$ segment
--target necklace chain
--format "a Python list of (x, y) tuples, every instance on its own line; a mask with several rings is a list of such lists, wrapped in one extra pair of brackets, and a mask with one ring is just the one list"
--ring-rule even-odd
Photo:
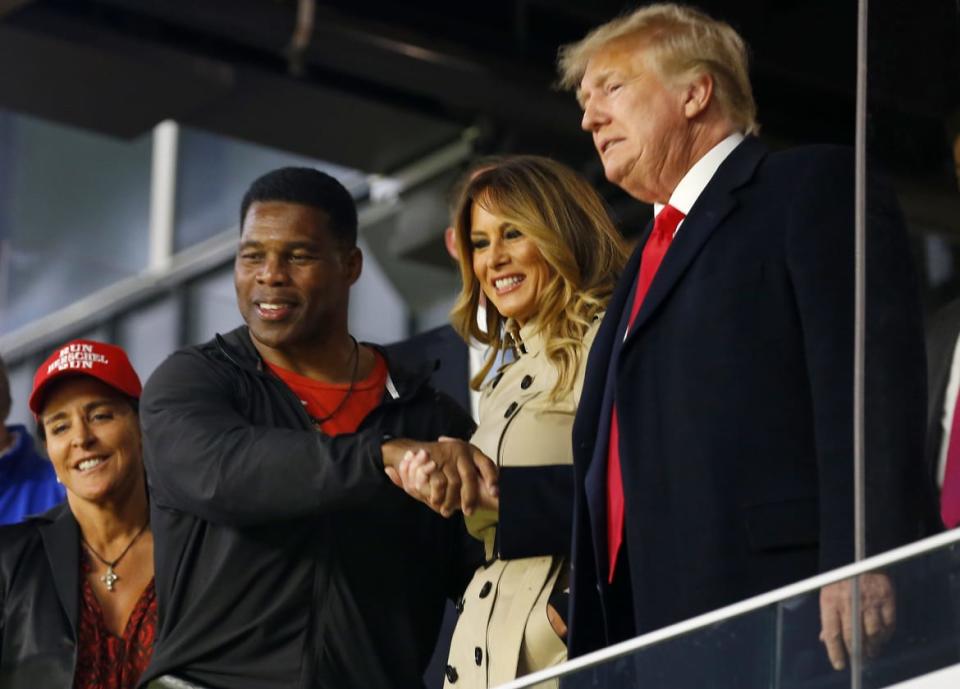
[(103, 564), (107, 566), (107, 572), (99, 577), (100, 581), (104, 583), (108, 591), (114, 592), (116, 583), (121, 578), (116, 573), (114, 569), (127, 553), (145, 530), (149, 524), (149, 520), (147, 520), (134, 536), (118, 557), (111, 562), (99, 554), (81, 534), (81, 540), (92, 555)]
[(321, 418), (310, 416), (311, 420), (317, 428), (333, 418), (340, 412), (354, 391), (359, 364), (359, 346), (357, 340), (350, 334), (353, 345), (353, 368), (349, 386), (347, 392), (337, 405), (332, 412)]

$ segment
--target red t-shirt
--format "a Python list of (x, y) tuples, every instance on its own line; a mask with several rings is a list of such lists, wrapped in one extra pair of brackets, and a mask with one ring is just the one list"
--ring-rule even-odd
[(122, 637), (117, 637), (107, 628), (100, 605), (87, 578), (91, 566), (84, 555), (81, 559), (81, 607), (78, 635), (77, 662), (74, 677), (73, 689), (135, 689), (152, 656), (157, 622), (157, 607), (154, 580), (150, 580), (137, 602), (126, 625)]
[(315, 422), (326, 418), (333, 412), (333, 416), (319, 425), (319, 429), (329, 436), (355, 432), (363, 419), (382, 402), (385, 390), (388, 370), (384, 358), (375, 350), (375, 364), (370, 374), (362, 380), (355, 381), (351, 392), (349, 383), (330, 383), (318, 381), (268, 363), (269, 368), (299, 397), (306, 411)]

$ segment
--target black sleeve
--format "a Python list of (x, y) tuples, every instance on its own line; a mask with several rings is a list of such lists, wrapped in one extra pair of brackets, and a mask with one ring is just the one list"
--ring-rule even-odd
[(569, 553), (572, 528), (573, 496), (573, 468), (570, 464), (527, 467), (502, 467), (499, 476), (500, 507), (497, 534), (499, 556), (504, 559), (510, 559), (549, 555), (567, 557)]
[[(820, 500), (821, 568), (831, 569), (853, 560), (853, 477), (852, 446), (854, 311), (854, 168), (852, 155), (846, 150), (834, 149), (806, 161), (790, 203), (785, 237), (788, 266), (802, 327), (814, 417)], [(905, 227), (893, 192), (872, 177), (867, 216), (867, 243), (866, 436), (868, 547), (873, 553), (918, 537), (925, 414), (925, 360), (917, 281), (913, 271)]]
[(459, 601), (477, 569), (484, 561), (484, 553), (482, 543), (467, 532), (465, 523), (460, 513), (456, 512), (449, 518), (451, 537), (451, 543), (449, 569), (451, 575), (446, 592), (447, 597), (455, 603)]
[(323, 513), (365, 503), (387, 480), (382, 469), (381, 434), (373, 429), (330, 438), (318, 432), (253, 426), (238, 412), (237, 392), (228, 372), (195, 351), (187, 350), (170, 356), (149, 379), (141, 400), (141, 420), (143, 428), (144, 458), (153, 499), (162, 505), (193, 514), (212, 522), (239, 525), (263, 523)]

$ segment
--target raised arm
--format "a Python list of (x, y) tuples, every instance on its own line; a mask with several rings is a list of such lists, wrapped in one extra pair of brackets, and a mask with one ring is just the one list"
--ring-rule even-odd
[(147, 383), (141, 402), (145, 465), (153, 498), (158, 504), (193, 514), (213, 522), (241, 525), (278, 521), (336, 510), (346, 505), (364, 503), (384, 484), (380, 433), (372, 430), (330, 438), (316, 431), (254, 426), (241, 413), (242, 397), (237, 380), (192, 350), (175, 353), (160, 366)]

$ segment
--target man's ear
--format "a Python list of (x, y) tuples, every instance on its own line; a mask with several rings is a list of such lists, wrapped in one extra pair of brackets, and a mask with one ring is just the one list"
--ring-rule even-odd
[(354, 246), (346, 250), (343, 260), (349, 282), (351, 286), (358, 280), (362, 272), (363, 260), (363, 255), (360, 247)]
[(711, 74), (705, 72), (694, 75), (685, 85), (683, 93), (683, 102), (684, 114), (687, 119), (694, 119), (706, 111), (712, 100), (714, 85), (714, 80)]

